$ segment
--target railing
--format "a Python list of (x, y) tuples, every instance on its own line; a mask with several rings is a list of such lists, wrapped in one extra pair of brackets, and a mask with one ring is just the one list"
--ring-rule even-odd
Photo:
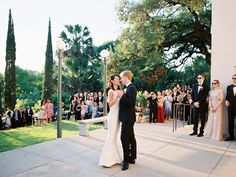
[[(173, 109), (173, 132), (177, 130), (177, 120), (182, 119), (178, 116), (182, 116), (183, 128), (185, 125), (185, 115), (186, 117), (185, 113), (186, 109), (189, 109), (189, 113), (188, 122), (190, 124), (192, 124), (192, 108), (191, 104), (177, 103), (175, 103)], [(185, 108), (188, 106), (189, 106), (189, 108)]]

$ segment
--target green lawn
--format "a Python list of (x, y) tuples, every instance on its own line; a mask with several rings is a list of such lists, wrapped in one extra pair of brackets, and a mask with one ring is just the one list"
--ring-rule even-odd
[[(34, 144), (56, 139), (57, 133), (57, 122), (53, 122), (52, 124), (40, 125), (30, 126), (7, 130), (0, 130), (0, 152), (2, 152), (22, 147), (28, 146)], [(63, 120), (62, 123), (62, 136), (74, 135), (79, 133), (79, 128), (78, 123), (77, 123), (73, 121)], [(90, 130), (92, 130), (97, 129), (102, 127), (102, 124), (95, 124), (90, 126)]]

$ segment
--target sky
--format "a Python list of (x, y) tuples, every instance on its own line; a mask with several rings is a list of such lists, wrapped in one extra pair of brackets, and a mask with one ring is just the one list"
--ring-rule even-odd
[(90, 31), (90, 35), (93, 39), (93, 43), (97, 46), (103, 44), (104, 42), (116, 39), (121, 30), (121, 23), (117, 18), (115, 9), (118, 2), (118, 0), (0, 0), (0, 71), (3, 75), (5, 68), (6, 42), (8, 23), (9, 9), (11, 9), (14, 24), (14, 28), (16, 47), (16, 65), (20, 66), (21, 68), (36, 71), (44, 71), (45, 55), (47, 40), (49, 16), (51, 20), (52, 40), (53, 49), (54, 55), (56, 48), (56, 42), (60, 33), (65, 29), (64, 25), (69, 24), (73, 25), (78, 24), (82, 26), (87, 26)]

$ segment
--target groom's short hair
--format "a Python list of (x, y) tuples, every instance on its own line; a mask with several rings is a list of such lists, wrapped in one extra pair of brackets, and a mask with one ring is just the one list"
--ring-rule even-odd
[(130, 70), (126, 70), (124, 71), (119, 75), (124, 76), (126, 76), (131, 82), (133, 75), (133, 74)]

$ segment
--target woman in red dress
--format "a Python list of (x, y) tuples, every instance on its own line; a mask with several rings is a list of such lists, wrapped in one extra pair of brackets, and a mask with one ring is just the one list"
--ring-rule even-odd
[(165, 119), (164, 118), (164, 97), (160, 91), (158, 91), (157, 94), (158, 105), (157, 114), (157, 123), (164, 123)]

